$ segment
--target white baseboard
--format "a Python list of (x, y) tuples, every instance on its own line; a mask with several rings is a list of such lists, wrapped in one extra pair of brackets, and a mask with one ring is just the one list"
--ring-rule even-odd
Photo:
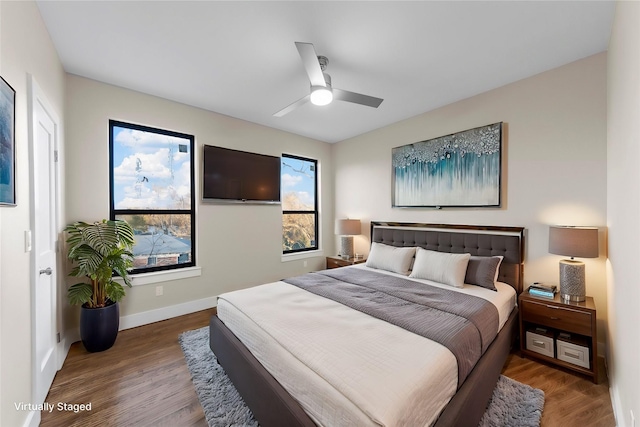
[(217, 303), (217, 297), (209, 297), (202, 299), (188, 302), (139, 313), (129, 315), (120, 317), (120, 321), (119, 330), (123, 330), (140, 326), (196, 312), (216, 307)]
[(626, 427), (625, 418), (623, 412), (623, 410), (620, 405), (620, 400), (618, 394), (616, 385), (611, 384), (609, 388), (610, 397), (612, 405), (613, 412), (617, 427)]
[(25, 427), (38, 427), (40, 423), (41, 419), (41, 415), (40, 411), (30, 411), (23, 425)]

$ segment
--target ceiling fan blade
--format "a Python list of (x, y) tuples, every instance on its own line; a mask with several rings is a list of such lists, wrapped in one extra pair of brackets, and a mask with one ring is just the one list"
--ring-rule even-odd
[(294, 42), (297, 48), (310, 81), (311, 86), (321, 86), (326, 87), (326, 85), (322, 70), (319, 63), (317, 54), (312, 43)]
[(350, 102), (376, 108), (383, 102), (383, 99), (361, 94), (344, 90), (333, 88), (333, 93), (334, 99)]
[(296, 101), (288, 106), (277, 112), (272, 115), (275, 117), (281, 117), (287, 114), (297, 108), (307, 103), (310, 99), (310, 95), (306, 95), (306, 96)]

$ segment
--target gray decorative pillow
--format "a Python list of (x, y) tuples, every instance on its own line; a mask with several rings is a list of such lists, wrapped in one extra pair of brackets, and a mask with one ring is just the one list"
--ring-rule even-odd
[(371, 248), (366, 264), (367, 267), (376, 268), (405, 275), (409, 275), (409, 271), (416, 249), (415, 247), (396, 247), (375, 242), (373, 242)]
[(502, 256), (485, 257), (477, 256), (471, 256), (467, 268), (465, 279), (465, 283), (479, 286), (496, 291), (495, 283), (497, 279), (499, 268), (503, 258)]

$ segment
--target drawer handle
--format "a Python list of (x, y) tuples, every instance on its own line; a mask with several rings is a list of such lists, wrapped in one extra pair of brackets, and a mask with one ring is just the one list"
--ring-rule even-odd
[(564, 354), (569, 357), (575, 358), (576, 359), (580, 359), (580, 356), (577, 354), (573, 354), (569, 352), (565, 351)]
[(545, 348), (545, 342), (537, 340), (534, 340), (532, 341), (533, 345), (534, 345), (538, 347)]
[(551, 320), (559, 320), (559, 318), (557, 317), (550, 317)]

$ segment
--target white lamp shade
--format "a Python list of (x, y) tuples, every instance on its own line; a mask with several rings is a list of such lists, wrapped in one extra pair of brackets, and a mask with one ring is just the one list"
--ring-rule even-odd
[(361, 224), (360, 220), (356, 219), (338, 219), (335, 223), (335, 235), (361, 235)]

